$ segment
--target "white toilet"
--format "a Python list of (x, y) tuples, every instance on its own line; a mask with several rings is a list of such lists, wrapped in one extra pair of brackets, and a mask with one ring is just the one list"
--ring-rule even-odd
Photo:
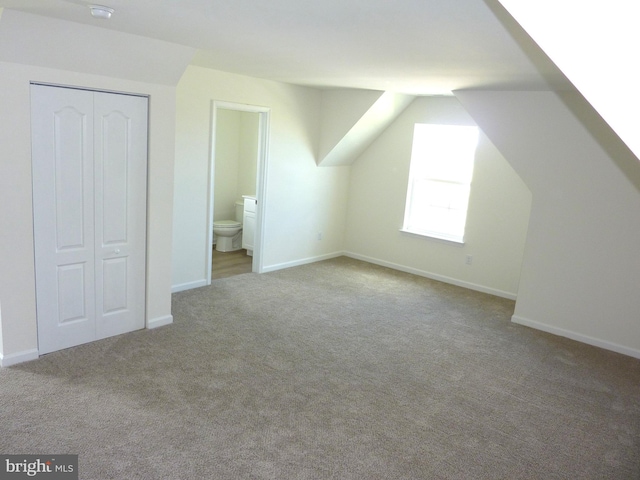
[(224, 220), (214, 221), (213, 224), (214, 242), (216, 251), (223, 252), (229, 252), (239, 250), (242, 248), (242, 229), (243, 207), (243, 202), (239, 200), (235, 202), (235, 220)]

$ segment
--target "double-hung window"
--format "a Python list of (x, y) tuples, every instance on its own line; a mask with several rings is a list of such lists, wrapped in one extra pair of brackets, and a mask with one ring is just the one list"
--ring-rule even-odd
[(414, 128), (414, 134), (404, 221), (402, 231), (463, 243), (475, 153), (478, 139), (478, 128), (471, 126), (416, 124)]

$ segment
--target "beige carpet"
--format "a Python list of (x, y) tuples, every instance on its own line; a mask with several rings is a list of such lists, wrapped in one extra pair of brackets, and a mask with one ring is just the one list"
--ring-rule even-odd
[(349, 259), (341, 258), (261, 275), (247, 274), (217, 281), (210, 287), (174, 294), (174, 324), (152, 331), (142, 331), (47, 355), (37, 361), (0, 370), (0, 454), (79, 453), (80, 479), (537, 479), (640, 479), (640, 361), (512, 324), (513, 302)]

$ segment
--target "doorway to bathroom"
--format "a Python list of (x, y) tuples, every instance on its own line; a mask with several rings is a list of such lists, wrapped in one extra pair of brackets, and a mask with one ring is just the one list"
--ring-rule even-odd
[[(212, 105), (211, 157), (210, 166), (208, 220), (208, 237), (207, 285), (214, 279), (250, 272), (262, 272), (263, 223), (266, 183), (266, 175), (268, 144), (269, 108), (213, 100)], [(218, 235), (214, 235), (214, 221), (218, 232), (220, 223), (232, 223), (234, 220), (243, 224), (240, 234), (224, 240), (225, 248), (215, 248), (214, 244)], [(249, 203), (253, 204), (248, 215), (244, 214), (245, 208)], [(245, 225), (245, 218), (249, 218), (249, 222)]]

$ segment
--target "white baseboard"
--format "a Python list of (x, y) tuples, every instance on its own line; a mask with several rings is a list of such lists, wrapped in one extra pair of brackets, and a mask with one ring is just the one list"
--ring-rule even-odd
[(207, 286), (207, 282), (206, 279), (202, 279), (197, 281), (189, 282), (172, 286), (172, 290), (171, 288), (172, 293), (174, 293), (200, 287)]
[(338, 257), (345, 254), (342, 252), (334, 252), (334, 253), (313, 257), (309, 257), (304, 259), (263, 267), (260, 273), (265, 273), (293, 267), (307, 264)]
[(172, 315), (167, 315), (165, 316), (159, 317), (152, 319), (149, 320), (147, 326), (148, 329), (152, 329), (171, 324), (173, 323), (173, 319)]
[(39, 358), (39, 353), (37, 349), (33, 349), (27, 351), (15, 353), (15, 354), (4, 355), (0, 354), (0, 367), (6, 367), (34, 360)]
[(370, 257), (349, 252), (342, 253), (348, 257), (405, 272), (431, 279), (458, 286), (472, 290), (512, 300), (516, 300), (518, 294), (476, 284), (418, 269)]
[(636, 358), (640, 359), (640, 350), (627, 347), (610, 342), (578, 333), (518, 316), (512, 315), (511, 322), (521, 325), (571, 339), (583, 343), (619, 353)]

